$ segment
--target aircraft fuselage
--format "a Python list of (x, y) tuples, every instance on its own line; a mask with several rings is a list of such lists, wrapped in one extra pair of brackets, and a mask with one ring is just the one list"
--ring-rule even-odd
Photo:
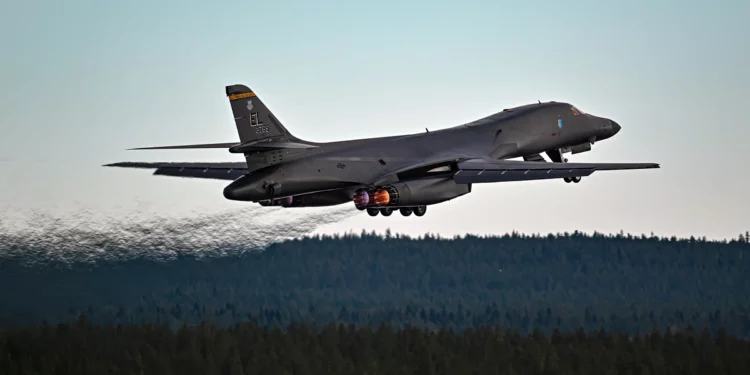
[(538, 154), (552, 150), (561, 150), (579, 145), (588, 145), (612, 137), (621, 129), (618, 124), (608, 119), (582, 113), (569, 104), (551, 102), (528, 105), (504, 111), (470, 123), (444, 129), (409, 135), (315, 144), (317, 148), (299, 151), (288, 151), (287, 161), (256, 170), (241, 177), (225, 188), (224, 195), (227, 199), (256, 202), (284, 197), (343, 189), (341, 200), (351, 200), (348, 190), (363, 186), (384, 185), (398, 181), (397, 172), (418, 165), (429, 165), (445, 159), (445, 154), (455, 158), (479, 158), (508, 159)]
[[(404, 216), (424, 216), (428, 205), (438, 204), (470, 193), (473, 184), (557, 179), (575, 183), (597, 171), (661, 168), (657, 163), (570, 163), (562, 155), (568, 152), (574, 154), (589, 151), (594, 143), (614, 136), (621, 129), (618, 124), (606, 118), (586, 114), (570, 104), (553, 102), (531, 104), (505, 110), (466, 124), (423, 133), (323, 143), (310, 142), (294, 136), (270, 110), (254, 91), (241, 83), (224, 87), (239, 136), (239, 142), (143, 147), (137, 149), (190, 149), (225, 148), (231, 153), (244, 155), (246, 162), (181, 162), (159, 163), (129, 162), (113, 163), (105, 166), (155, 169), (154, 175), (233, 181), (223, 190), (224, 197), (231, 200), (256, 202), (264, 206), (301, 207), (318, 207), (353, 202), (356, 209), (367, 212), (370, 216), (390, 216), (396, 209)], [(506, 160), (521, 157), (524, 161)]]

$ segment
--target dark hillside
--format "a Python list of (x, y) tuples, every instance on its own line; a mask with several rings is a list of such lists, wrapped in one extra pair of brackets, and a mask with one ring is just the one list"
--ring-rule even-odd
[(224, 326), (254, 318), (265, 324), (287, 324), (291, 322), (329, 322), (378, 323), (386, 319), (396, 324), (408, 323), (436, 328), (447, 326), (462, 328), (494, 323), (527, 331), (536, 327), (569, 331), (582, 327), (646, 332), (671, 326), (718, 329), (722, 325), (735, 335), (750, 336), (750, 245), (735, 240), (729, 243), (638, 237), (571, 234), (547, 237), (511, 235), (500, 237), (468, 237), (455, 239), (387, 237), (373, 235), (307, 238), (271, 245), (266, 251), (219, 258), (198, 259), (184, 256), (170, 261), (132, 260), (118, 263), (51, 265), (30, 268), (21, 266), (18, 260), (5, 260), (1, 265), (0, 318), (4, 324), (68, 321), (82, 313), (95, 322), (123, 322), (160, 321), (174, 325), (211, 321)]

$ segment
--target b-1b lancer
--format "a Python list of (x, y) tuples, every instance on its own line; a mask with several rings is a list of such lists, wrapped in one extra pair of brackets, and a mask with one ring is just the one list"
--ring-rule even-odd
[(424, 216), (427, 207), (471, 193), (472, 184), (528, 180), (557, 179), (577, 183), (596, 171), (659, 168), (656, 163), (571, 163), (563, 155), (567, 153), (575, 154), (590, 151), (593, 144), (613, 137), (622, 129), (615, 121), (585, 113), (571, 104), (556, 102), (535, 103), (507, 109), (476, 121), (448, 128), (414, 134), (323, 143), (305, 141), (292, 135), (251, 89), (239, 84), (226, 87), (226, 92), (235, 120), (240, 142), (137, 148), (142, 149), (183, 149), (226, 148), (229, 152), (244, 155), (245, 162), (168, 163), (147, 163), (127, 162), (111, 164), (107, 166), (155, 169), (154, 175), (233, 180), (223, 191), (225, 199), (258, 203), (263, 206), (301, 207), (329, 206), (352, 202), (357, 209), (365, 211), (371, 216), (390, 216), (397, 208), (403, 216)]

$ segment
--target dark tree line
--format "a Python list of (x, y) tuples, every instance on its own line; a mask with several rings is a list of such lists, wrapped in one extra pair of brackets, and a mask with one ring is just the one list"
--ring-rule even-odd
[[(172, 327), (209, 321), (223, 328), (255, 318), (260, 324), (284, 326), (293, 323), (313, 322), (320, 325), (332, 322), (378, 325), (383, 322), (435, 329), (448, 327), (459, 330), (488, 324), (527, 333), (538, 327), (548, 333), (557, 327), (563, 332), (572, 332), (579, 328), (635, 333), (661, 329), (684, 329), (689, 325), (716, 333), (721, 326), (737, 337), (750, 337), (750, 276), (749, 246), (738, 239), (728, 242), (626, 235), (606, 236), (575, 233), (552, 236), (531, 236), (512, 234), (501, 237), (471, 237), (444, 240), (430, 236), (419, 239), (372, 235), (305, 238), (272, 245), (265, 251), (211, 259), (183, 257), (166, 262), (138, 260), (117, 263), (49, 265), (28, 268), (17, 260), (0, 260), (0, 325), (68, 322), (83, 314), (96, 323), (137, 324), (142, 322), (165, 323)], [(227, 249), (231, 254), (243, 249)]]
[(457, 332), (450, 329), (426, 330), (408, 326), (398, 329), (386, 324), (375, 327), (327, 324), (321, 328), (300, 324), (282, 330), (247, 322), (225, 329), (209, 324), (186, 326), (174, 330), (164, 325), (92, 325), (82, 317), (75, 323), (0, 331), (0, 373), (8, 375), (33, 374), (225, 374), (234, 375), (269, 374), (541, 374), (750, 374), (750, 342), (734, 338), (721, 329), (714, 338), (707, 330), (698, 332), (690, 327), (683, 332), (655, 331), (642, 335), (607, 334), (603, 331), (587, 332), (580, 330), (566, 334), (555, 331), (549, 336), (538, 330), (529, 335), (487, 326)]

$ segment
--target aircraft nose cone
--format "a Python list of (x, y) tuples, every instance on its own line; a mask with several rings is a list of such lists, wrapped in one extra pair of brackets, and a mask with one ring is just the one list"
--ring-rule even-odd
[(621, 129), (621, 126), (614, 121), (611, 121), (612, 125), (612, 129), (613, 135), (617, 134)]

